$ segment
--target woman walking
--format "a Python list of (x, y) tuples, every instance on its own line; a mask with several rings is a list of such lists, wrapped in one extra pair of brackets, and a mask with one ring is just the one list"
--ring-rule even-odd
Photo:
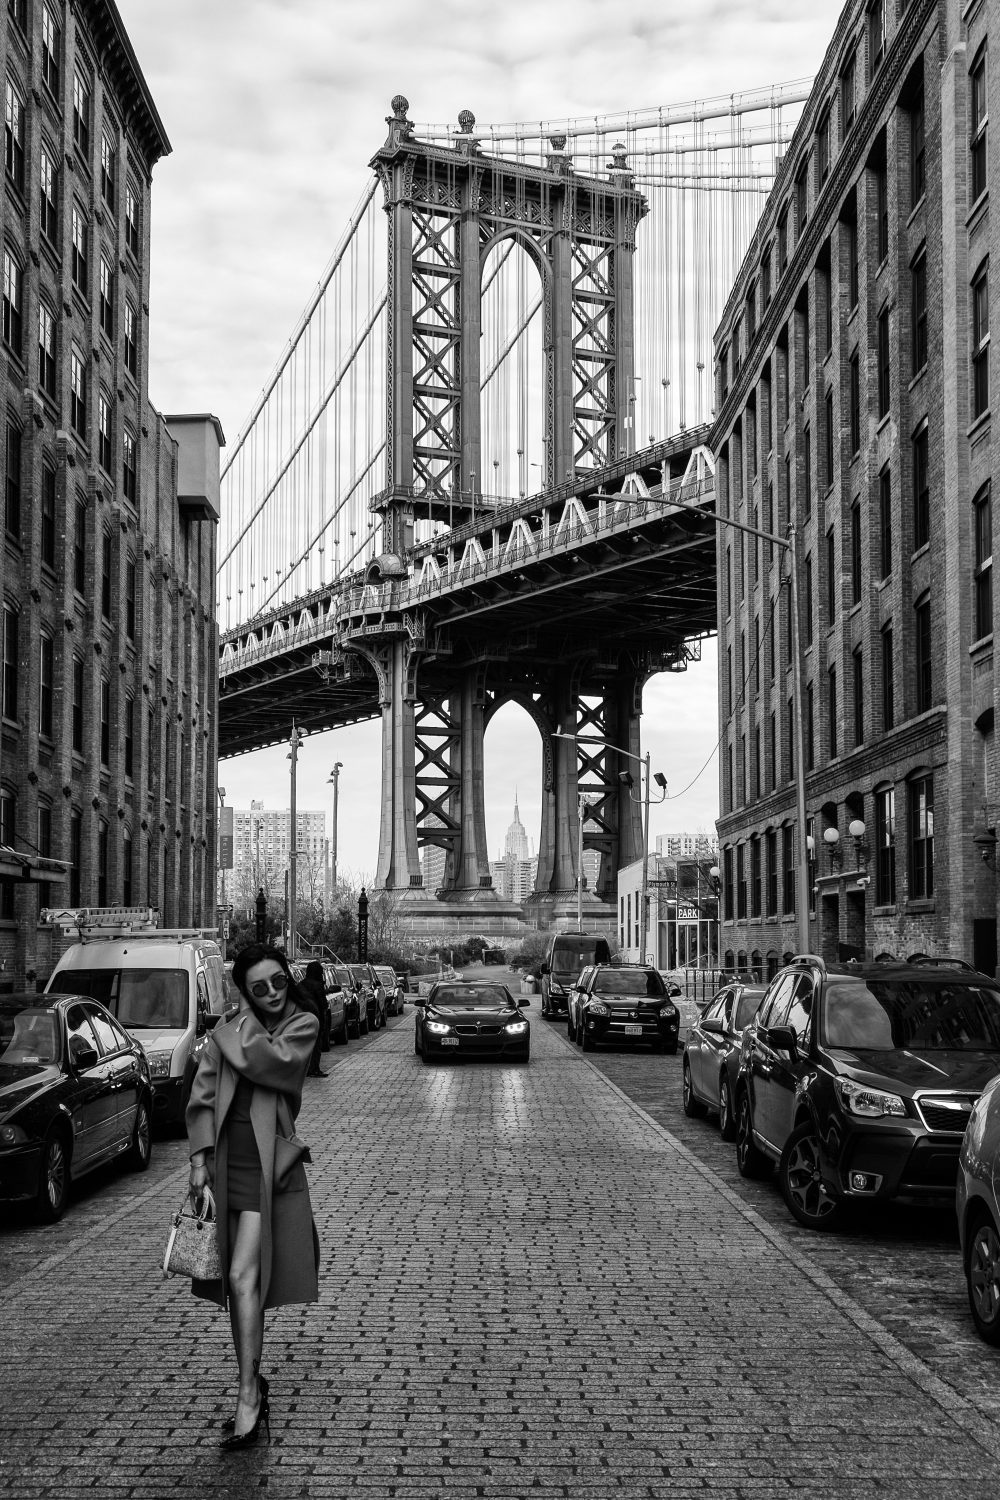
[(304, 975), (298, 986), (299, 1003), (306, 1009), (312, 1011), (317, 1017), (320, 1023), (320, 1032), (314, 1045), (307, 1076), (325, 1077), (329, 1076), (320, 1067), (321, 1050), (329, 1047), (329, 1014), (322, 966), (319, 961), (311, 960), (306, 967)]
[(303, 1163), (304, 1146), (292, 1140), (304, 1079), (317, 1035), (318, 1019), (300, 1006), (283, 951), (254, 943), (236, 957), (231, 976), (240, 995), (239, 1013), (212, 1031), (193, 1083), (186, 1118), (190, 1155), (190, 1196), (197, 1206), (206, 1187), (214, 1188), (222, 1280), (191, 1283), (194, 1294), (228, 1307), (240, 1375), (235, 1416), (223, 1425), (229, 1432), (220, 1445), (226, 1452), (253, 1446), (269, 1423), (269, 1382), (260, 1372), (266, 1308), (318, 1300), (318, 1245)]

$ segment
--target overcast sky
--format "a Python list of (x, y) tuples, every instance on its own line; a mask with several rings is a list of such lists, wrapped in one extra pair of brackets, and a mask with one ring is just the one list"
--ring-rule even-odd
[[(415, 122), (450, 122), (470, 108), (480, 123), (603, 114), (749, 90), (814, 75), (835, 27), (841, 0), (632, 0), (628, 6), (577, 0), (440, 0), (432, 6), (406, 0), (173, 0), (169, 6), (119, 0), (120, 11), (174, 150), (155, 169), (153, 186), (150, 397), (160, 411), (213, 411), (233, 440), (295, 326), (368, 179), (367, 162), (383, 140), (391, 96), (405, 94)], [(656, 768), (667, 776), (671, 800), (651, 814), (651, 834), (712, 828), (718, 807), (714, 646), (708, 644), (701, 667), (650, 682), (644, 697), (643, 736)], [(327, 778), (335, 759), (343, 762), (339, 827), (340, 867), (367, 875), (376, 864), (380, 797), (378, 726), (374, 723), (309, 738), (300, 753), (298, 806), (310, 810), (331, 808)], [(527, 836), (537, 843), (541, 765), (538, 735), (518, 710), (504, 709), (486, 740), (488, 838), (493, 857), (501, 847), (517, 789)], [(219, 777), (231, 805), (245, 808), (257, 796), (271, 809), (288, 806), (288, 767), (283, 748), (221, 763)]]

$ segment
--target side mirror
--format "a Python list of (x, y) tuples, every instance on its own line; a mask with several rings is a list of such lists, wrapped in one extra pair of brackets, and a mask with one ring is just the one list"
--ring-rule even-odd
[(205, 1028), (210, 1031), (219, 1023), (222, 1018), (220, 1014), (213, 1012), (207, 1012), (202, 1017)]
[(538, 970), (539, 976), (546, 976), (551, 972), (550, 967), (546, 962), (540, 965)]
[(426, 998), (419, 995), (415, 995), (411, 997), (414, 1006), (422, 1008), (426, 1005)]
[(707, 1034), (720, 1036), (725, 1035), (725, 1027), (718, 1019), (711, 1019), (701, 1023), (701, 1029)]
[(765, 1032), (765, 1040), (775, 1051), (783, 1051), (795, 1055), (797, 1051), (797, 1037), (794, 1028), (787, 1026), (777, 1026), (771, 1028), (767, 1028)]
[(518, 1003), (520, 1008), (527, 1008), (530, 1004), (530, 1000), (526, 997), (520, 997)]
[(93, 1047), (78, 1039), (74, 1039), (70, 1044), (70, 1060), (73, 1068), (79, 1071), (84, 1071), (97, 1065), (99, 1060), (97, 1051)]

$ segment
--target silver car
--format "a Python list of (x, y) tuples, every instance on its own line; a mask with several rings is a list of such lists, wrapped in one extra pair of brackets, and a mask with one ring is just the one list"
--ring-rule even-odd
[(962, 1257), (972, 1318), (979, 1334), (988, 1343), (1000, 1346), (1000, 1206), (997, 1195), (997, 1184), (1000, 1171), (1000, 1080), (999, 1076), (988, 1084), (974, 1106), (965, 1131), (961, 1149), (956, 1187), (956, 1208)]
[(727, 985), (714, 996), (692, 1027), (685, 1044), (683, 1063), (683, 1107), (687, 1116), (698, 1117), (709, 1111), (718, 1112), (720, 1131), (724, 1140), (735, 1140), (736, 1128), (734, 1108), (736, 1078), (739, 1064), (742, 1032), (755, 1015), (766, 992), (765, 986), (734, 982)]

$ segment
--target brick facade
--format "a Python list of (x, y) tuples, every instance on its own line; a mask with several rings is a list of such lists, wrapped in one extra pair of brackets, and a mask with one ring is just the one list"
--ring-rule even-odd
[[(0, 372), (5, 396), (3, 605), (16, 621), (16, 661), (10, 659), (0, 743), (0, 792), (13, 801), (11, 841), (19, 851), (38, 850), (40, 831), (51, 830), (48, 853), (73, 865), (62, 883), (7, 883), (0, 901), (0, 964), (18, 983), (44, 980), (57, 956), (60, 934), (36, 927), (39, 905), (146, 903), (159, 907), (165, 925), (214, 923), (218, 647), (215, 617), (215, 523), (177, 499), (177, 442), (148, 399), (148, 346), (150, 183), (154, 164), (170, 147), (114, 5), (108, 0), (33, 0), (8, 6), (0, 25), (0, 48), (7, 87), (7, 150), (3, 203), (4, 319)], [(42, 353), (47, 327), (51, 364)]]
[[(972, 120), (975, 60), (984, 55), (986, 100), (1000, 74), (980, 49), (1000, 28), (1000, 4), (925, 0), (873, 5), (846, 5), (716, 335), (718, 504), (721, 515), (782, 536), (793, 522), (799, 599), (808, 830), (815, 844), (808, 870), (811, 948), (829, 958), (882, 951), (953, 953), (996, 968), (997, 878), (972, 838), (997, 822), (994, 717), (989, 316), (974, 349), (976, 278), (991, 286), (989, 198), (996, 145)], [(770, 972), (797, 944), (793, 886), (797, 852), (788, 554), (722, 524), (719, 529), (721, 848), (724, 888), (723, 963)], [(838, 832), (839, 864), (823, 835)], [(857, 819), (866, 831), (855, 841), (848, 829)]]

